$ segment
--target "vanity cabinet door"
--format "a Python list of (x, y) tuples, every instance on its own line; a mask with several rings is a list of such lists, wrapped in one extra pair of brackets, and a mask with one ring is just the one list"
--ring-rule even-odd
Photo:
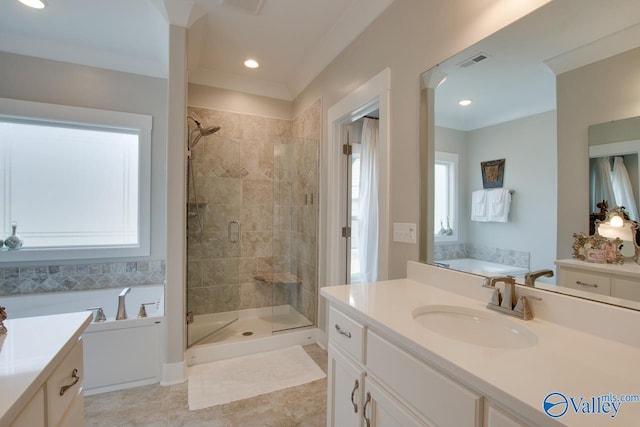
[(383, 387), (367, 376), (365, 390), (365, 404), (362, 417), (364, 422), (364, 427), (432, 427), (418, 418), (414, 414), (391, 395), (385, 391)]
[(516, 420), (502, 411), (491, 405), (489, 405), (488, 410), (487, 422), (486, 427), (526, 427), (526, 425)]
[(365, 374), (363, 368), (352, 362), (331, 344), (329, 344), (328, 359), (327, 427), (351, 427), (362, 426), (363, 420), (361, 416), (363, 405), (363, 394)]
[(614, 280), (612, 292), (612, 296), (628, 300), (636, 301), (640, 301), (640, 280), (632, 280), (624, 278), (614, 277)]
[(45, 427), (45, 401), (43, 388), (40, 388), (31, 400), (22, 411), (10, 425), (10, 427)]

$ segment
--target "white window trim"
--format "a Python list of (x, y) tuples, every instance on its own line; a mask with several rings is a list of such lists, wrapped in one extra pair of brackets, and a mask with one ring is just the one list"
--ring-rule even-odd
[(0, 98), (0, 117), (11, 119), (36, 120), (43, 120), (83, 126), (108, 127), (131, 130), (139, 134), (139, 206), (138, 217), (139, 245), (134, 247), (126, 246), (63, 248), (31, 248), (27, 246), (15, 251), (1, 251), (0, 258), (4, 262), (39, 261), (74, 260), (81, 259), (101, 259), (127, 257), (141, 257), (150, 255), (150, 229), (151, 225), (150, 214), (151, 184), (151, 144), (152, 116), (146, 115), (69, 106)]
[(452, 212), (452, 218), (454, 226), (452, 235), (449, 236), (437, 234), (438, 228), (434, 228), (434, 242), (455, 242), (459, 240), (459, 205), (458, 201), (459, 197), (458, 173), (459, 169), (459, 154), (436, 151), (435, 154), (435, 161), (450, 163), (452, 165), (452, 169), (450, 169), (450, 179), (454, 192), (454, 197), (449, 197), (449, 212)]

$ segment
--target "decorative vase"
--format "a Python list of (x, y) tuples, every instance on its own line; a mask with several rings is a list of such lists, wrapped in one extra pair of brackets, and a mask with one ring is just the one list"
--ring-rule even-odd
[(17, 223), (13, 222), (11, 226), (12, 226), (12, 234), (8, 237), (5, 239), (4, 243), (7, 248), (11, 250), (15, 250), (21, 248), (23, 244), (23, 240), (17, 234)]

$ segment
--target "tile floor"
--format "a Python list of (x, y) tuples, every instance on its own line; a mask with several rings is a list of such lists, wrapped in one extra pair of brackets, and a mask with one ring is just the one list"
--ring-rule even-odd
[[(327, 378), (310, 383), (231, 403), (196, 411), (189, 411), (187, 400), (187, 383), (166, 387), (153, 385), (85, 397), (85, 427), (144, 426), (157, 427), (192, 426), (257, 427), (326, 426), (326, 392)], [(314, 343), (303, 347), (318, 365), (327, 373), (327, 352)]]

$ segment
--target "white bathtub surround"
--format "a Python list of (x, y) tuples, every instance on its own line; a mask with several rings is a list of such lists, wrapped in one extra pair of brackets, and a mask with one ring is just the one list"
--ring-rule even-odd
[[(160, 382), (163, 357), (165, 320), (164, 315), (164, 285), (132, 287), (125, 299), (128, 319), (115, 321), (119, 295), (121, 288), (13, 296), (0, 298), (1, 304), (6, 307), (10, 318), (21, 318), (54, 314), (85, 311), (91, 307), (102, 307), (107, 317), (107, 321), (102, 323), (90, 323), (83, 335), (84, 345), (85, 373), (83, 383), (87, 395)], [(147, 318), (138, 319), (137, 314), (142, 303), (153, 303), (146, 306)]]
[(383, 337), (413, 356), (461, 384), (467, 389), (510, 413), (528, 425), (635, 425), (640, 417), (640, 403), (625, 403), (613, 421), (608, 414), (594, 415), (577, 414), (570, 410), (561, 418), (553, 420), (542, 411), (543, 399), (551, 392), (561, 392), (568, 396), (600, 396), (610, 393), (640, 393), (640, 380), (635, 374), (640, 354), (640, 336), (633, 330), (640, 319), (640, 312), (596, 303), (530, 288), (517, 287), (518, 294), (538, 296), (542, 301), (530, 301), (534, 319), (527, 322), (505, 316), (511, 322), (519, 322), (537, 337), (537, 342), (529, 347), (517, 349), (499, 349), (471, 344), (441, 335), (423, 327), (413, 319), (412, 313), (416, 308), (432, 304), (448, 305), (486, 312), (495, 316), (501, 315), (485, 309), (493, 291), (481, 287), (482, 277), (421, 264), (408, 262), (408, 279), (357, 285), (322, 288), (321, 293), (332, 305), (366, 326), (365, 330)]
[(240, 400), (307, 383), (324, 378), (326, 375), (299, 345), (286, 348), (237, 358), (202, 364), (189, 368), (189, 377), (188, 398), (190, 410), (196, 410)]

